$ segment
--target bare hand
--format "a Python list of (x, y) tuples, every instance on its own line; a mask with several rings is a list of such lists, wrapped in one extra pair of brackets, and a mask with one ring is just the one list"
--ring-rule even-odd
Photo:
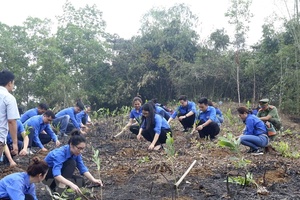
[(80, 189), (76, 184), (72, 184), (71, 186), (70, 184), (70, 188), (77, 193), (83, 194), (82, 193)]
[(203, 129), (203, 125), (199, 125), (196, 129), (196, 130), (201, 131)]
[(60, 143), (61, 144), (59, 140), (58, 139), (55, 143), (57, 148), (59, 145), (60, 147)]
[(27, 154), (27, 149), (22, 149), (19, 153), (20, 156), (26, 156)]
[(45, 152), (49, 151), (45, 148), (42, 148), (41, 151)]
[(101, 180), (99, 179), (94, 179), (92, 182), (99, 185), (103, 187), (103, 184)]
[(13, 155), (18, 155), (18, 145), (16, 144), (11, 145), (13, 146), (13, 150), (12, 148), (11, 153)]
[(138, 140), (140, 140), (144, 137), (140, 134), (138, 134), (137, 137)]
[(10, 162), (10, 167), (14, 167), (17, 166), (17, 163), (13, 161)]
[(151, 143), (148, 148), (148, 150), (153, 150), (155, 146), (155, 145)]
[(179, 120), (182, 121), (185, 117), (186, 116), (182, 116), (178, 117)]

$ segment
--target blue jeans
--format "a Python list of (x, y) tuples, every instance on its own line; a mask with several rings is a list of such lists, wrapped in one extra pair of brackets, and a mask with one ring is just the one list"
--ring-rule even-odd
[(58, 117), (54, 119), (52, 123), (54, 126), (58, 126), (59, 124), (59, 129), (60, 131), (58, 132), (65, 134), (66, 134), (67, 128), (70, 118), (70, 116), (68, 115), (63, 115), (65, 116)]
[(251, 148), (252, 149), (256, 150), (260, 147), (266, 147), (268, 144), (268, 139), (267, 135), (261, 135), (257, 136), (253, 135), (244, 135), (240, 137), (241, 144), (242, 144)]

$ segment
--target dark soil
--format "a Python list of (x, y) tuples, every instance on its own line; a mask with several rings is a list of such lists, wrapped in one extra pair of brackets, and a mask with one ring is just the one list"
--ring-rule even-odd
[[(94, 188), (86, 195), (88, 199), (123, 200), (141, 200), (160, 199), (164, 200), (175, 199), (182, 200), (205, 199), (274, 199), (279, 200), (284, 199), (288, 200), (295, 199), (300, 199), (300, 180), (299, 159), (285, 158), (271, 148), (269, 152), (263, 155), (259, 156), (248, 155), (244, 153), (245, 158), (252, 161), (247, 170), (252, 173), (255, 180), (260, 186), (265, 186), (269, 193), (268, 195), (258, 195), (256, 185), (244, 186), (228, 183), (226, 183), (227, 176), (234, 176), (245, 174), (246, 170), (237, 169), (232, 163), (231, 158), (236, 155), (229, 150), (218, 146), (217, 141), (213, 142), (204, 140), (199, 140), (196, 135), (190, 136), (189, 133), (184, 133), (175, 130), (181, 128), (176, 121), (172, 123), (173, 133), (177, 155), (176, 159), (174, 163), (175, 169), (175, 174), (172, 173), (172, 166), (164, 151), (152, 152), (146, 151), (149, 143), (144, 141), (142, 142), (137, 141), (136, 137), (128, 132), (116, 139), (111, 138), (121, 129), (115, 124), (120, 121), (125, 121), (120, 117), (100, 119), (90, 131), (87, 138), (88, 143), (86, 151), (83, 154), (85, 163), (88, 167), (91, 173), (96, 177), (98, 176), (96, 165), (92, 160), (92, 147), (100, 151), (101, 165), (101, 178), (105, 185), (101, 192), (99, 187)], [(292, 133), (286, 134), (283, 130), (275, 140), (288, 142), (292, 150), (298, 151), (298, 135), (299, 125), (285, 117), (284, 122), (284, 130), (290, 129)], [(0, 168), (2, 172), (1, 177), (14, 172), (24, 170), (28, 165), (29, 157), (18, 158), (19, 168), (10, 168), (4, 164)], [(229, 132), (239, 135), (241, 124), (231, 124), (226, 120), (222, 127), (221, 136)], [(179, 179), (194, 160), (198, 160), (195, 165), (177, 189), (174, 189), (174, 181)], [(37, 186), (38, 198), (44, 200), (52, 199), (45, 190), (44, 186), (40, 182)], [(246, 147), (240, 146), (243, 152), (247, 151)], [(42, 158), (46, 155), (36, 154)], [(227, 106), (220, 109), (226, 110)], [(52, 148), (49, 144), (48, 148)]]

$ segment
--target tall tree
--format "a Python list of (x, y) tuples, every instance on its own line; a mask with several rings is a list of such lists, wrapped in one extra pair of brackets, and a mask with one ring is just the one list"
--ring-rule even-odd
[(229, 17), (229, 23), (235, 25), (234, 46), (235, 50), (236, 76), (237, 89), (238, 103), (240, 104), (241, 101), (240, 96), (240, 51), (245, 48), (245, 43), (246, 35), (249, 30), (249, 26), (250, 20), (253, 15), (250, 11), (250, 6), (252, 2), (252, 0), (231, 0), (231, 4), (226, 13), (225, 14), (226, 17)]

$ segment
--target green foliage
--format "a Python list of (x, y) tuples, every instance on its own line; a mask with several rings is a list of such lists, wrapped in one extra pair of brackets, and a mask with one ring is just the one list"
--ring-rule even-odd
[(246, 168), (251, 162), (251, 160), (246, 159), (243, 157), (237, 158), (239, 157), (234, 157), (230, 158), (236, 168)]
[(170, 132), (168, 132), (167, 135), (166, 143), (166, 147), (164, 148), (166, 153), (167, 153), (167, 155), (170, 159), (174, 159), (176, 157), (176, 153), (174, 145), (174, 141), (173, 137), (172, 137)]
[(247, 186), (251, 184), (253, 184), (257, 185), (254, 179), (253, 178), (253, 174), (249, 172), (245, 175), (247, 176), (234, 176), (228, 177), (228, 182), (233, 183), (240, 185)]
[(292, 158), (296, 158), (296, 159), (300, 158), (300, 153), (295, 151), (293, 151), (291, 150), (288, 142), (281, 141), (279, 142), (274, 142), (274, 147), (276, 150), (277, 151), (284, 157)]
[(228, 133), (226, 137), (224, 137), (222, 136), (218, 138), (218, 145), (222, 147), (226, 147), (235, 152), (239, 152), (239, 146), (240, 142), (239, 139), (235, 139), (235, 136), (233, 134), (229, 133)]
[(143, 156), (142, 158), (138, 160), (138, 163), (145, 163), (150, 162), (150, 160), (148, 156)]
[(101, 160), (99, 154), (99, 150), (97, 149), (96, 151), (92, 146), (93, 156), (92, 161), (96, 164), (97, 168), (97, 170), (100, 174), (101, 164)]

